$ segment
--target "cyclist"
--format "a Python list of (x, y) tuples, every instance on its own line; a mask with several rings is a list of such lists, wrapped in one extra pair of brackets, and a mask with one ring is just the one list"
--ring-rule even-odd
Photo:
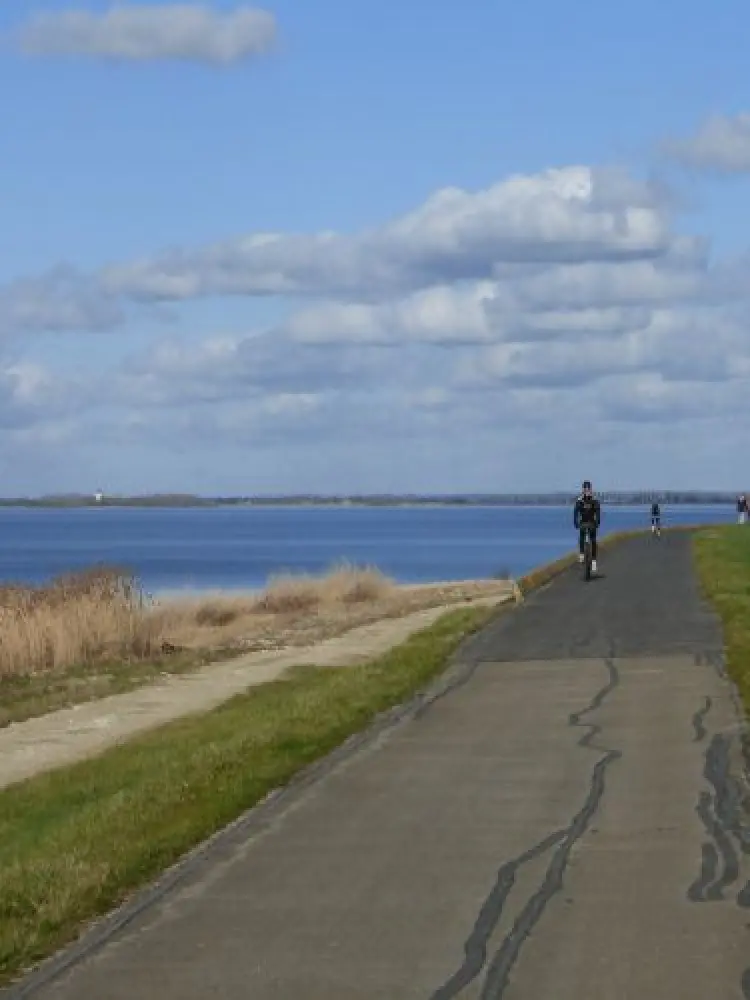
[(574, 526), (579, 532), (579, 562), (584, 562), (584, 537), (583, 526), (589, 526), (592, 547), (592, 571), (597, 572), (597, 533), (601, 518), (601, 513), (599, 500), (593, 494), (591, 481), (587, 480), (582, 483), (582, 492), (576, 500), (574, 507)]
[(659, 502), (654, 501), (651, 506), (651, 524), (652, 534), (660, 534), (661, 522), (661, 514)]

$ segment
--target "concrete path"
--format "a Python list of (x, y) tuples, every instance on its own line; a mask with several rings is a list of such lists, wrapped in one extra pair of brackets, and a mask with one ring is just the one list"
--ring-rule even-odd
[(724, 1000), (750, 997), (750, 875), (739, 718), (731, 687), (722, 675), (720, 628), (699, 598), (691, 572), (688, 538), (671, 536), (626, 543), (601, 559), (604, 578), (586, 585), (571, 571), (465, 645), (453, 669), (428, 699), (320, 769), (317, 775), (270, 800), (183, 868), (181, 881), (120, 913), (121, 928), (98, 948), (91, 938), (65, 960), (79, 960), (51, 982), (15, 996), (97, 1000), (581, 1000)]
[(351, 666), (377, 657), (407, 640), (411, 635), (435, 622), (440, 616), (455, 608), (499, 605), (514, 600), (510, 583), (507, 592), (422, 610), (397, 618), (390, 618), (354, 628), (341, 635), (310, 646), (299, 646), (263, 653), (250, 653), (222, 663), (215, 663), (188, 674), (168, 676), (161, 682), (146, 685), (131, 692), (105, 697), (0, 729), (0, 789), (43, 772), (68, 765), (101, 752), (142, 732), (190, 714), (208, 711), (249, 688), (278, 679), (291, 667), (302, 664), (326, 667)]

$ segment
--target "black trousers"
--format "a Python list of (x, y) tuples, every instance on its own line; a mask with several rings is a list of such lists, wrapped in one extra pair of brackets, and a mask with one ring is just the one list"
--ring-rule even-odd
[[(597, 560), (597, 527), (592, 524), (589, 528), (592, 546), (592, 559)], [(579, 529), (579, 550), (582, 555), (584, 551), (584, 525), (581, 525)]]

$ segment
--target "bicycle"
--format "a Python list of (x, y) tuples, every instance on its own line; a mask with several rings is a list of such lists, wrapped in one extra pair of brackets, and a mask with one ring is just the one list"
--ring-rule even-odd
[(590, 581), (592, 574), (593, 550), (593, 546), (591, 534), (591, 525), (585, 524), (580, 527), (583, 534), (583, 552), (584, 558), (583, 563), (584, 581)]

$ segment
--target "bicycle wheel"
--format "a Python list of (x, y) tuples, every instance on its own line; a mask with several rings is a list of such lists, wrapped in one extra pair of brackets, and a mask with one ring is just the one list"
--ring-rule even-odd
[(590, 538), (587, 535), (584, 545), (584, 578), (587, 582), (591, 579), (592, 571), (592, 546)]

